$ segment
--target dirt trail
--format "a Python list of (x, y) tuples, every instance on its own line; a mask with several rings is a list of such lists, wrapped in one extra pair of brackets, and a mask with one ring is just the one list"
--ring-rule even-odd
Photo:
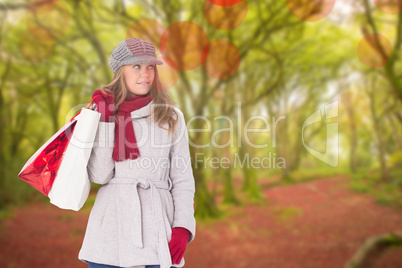
[[(279, 268), (341, 268), (366, 238), (402, 228), (402, 213), (388, 207), (379, 206), (368, 196), (353, 193), (343, 187), (348, 179), (342, 176), (335, 176), (331, 178), (318, 180), (295, 185), (272, 188), (264, 191), (269, 202), (264, 206), (248, 205), (243, 207), (229, 208), (230, 216), (223, 221), (197, 222), (196, 239), (188, 245), (185, 255), (186, 263), (185, 268), (223, 268), (230, 267), (241, 268), (245, 267), (262, 268), (270, 267)], [(77, 258), (84, 234), (89, 214), (59, 209), (51, 204), (37, 203), (16, 210), (14, 218), (2, 220), (0, 231), (0, 267), (9, 268), (42, 267), (40, 268), (88, 267)], [(388, 252), (378, 260), (377, 267), (386, 268), (402, 267), (402, 247)]]

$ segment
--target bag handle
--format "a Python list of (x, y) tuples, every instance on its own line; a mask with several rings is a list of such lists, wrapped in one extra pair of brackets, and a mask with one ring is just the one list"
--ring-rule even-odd
[[(89, 101), (84, 107), (85, 108), (89, 109), (89, 108), (92, 104), (92, 102), (96, 99), (94, 98), (99, 97), (102, 95), (97, 95)], [(88, 104), (88, 108), (87, 106)]]
[[(95, 98), (100, 96), (102, 95), (98, 95), (92, 98), (91, 99), (83, 108), (87, 108), (88, 110), (88, 108), (92, 103), (95, 99)], [(81, 108), (80, 111), (77, 112), (77, 114), (73, 116), (70, 120), (71, 122), (82, 110)]]

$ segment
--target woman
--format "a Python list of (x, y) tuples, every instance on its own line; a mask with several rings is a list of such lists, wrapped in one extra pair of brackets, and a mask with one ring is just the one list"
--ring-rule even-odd
[(185, 264), (183, 256), (187, 244), (193, 240), (195, 235), (194, 201), (195, 185), (191, 164), (187, 130), (183, 114), (174, 104), (167, 91), (163, 89), (156, 66), (164, 64), (157, 59), (154, 46), (149, 42), (135, 38), (128, 38), (116, 46), (112, 52), (109, 65), (114, 74), (112, 82), (92, 94), (101, 116), (94, 145), (87, 168), (91, 181), (102, 185), (98, 191), (95, 202), (90, 214), (83, 243), (78, 258), (92, 267), (107, 267), (160, 268), (181, 267)]

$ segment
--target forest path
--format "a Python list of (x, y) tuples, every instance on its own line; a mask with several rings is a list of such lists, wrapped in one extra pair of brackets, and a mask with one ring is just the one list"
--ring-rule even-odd
[[(268, 200), (264, 205), (248, 204), (244, 206), (227, 208), (228, 216), (221, 221), (197, 221), (196, 239), (188, 245), (185, 254), (185, 268), (247, 268), (251, 267), (256, 268), (341, 268), (368, 237), (402, 229), (402, 213), (390, 207), (380, 206), (368, 195), (353, 193), (345, 187), (349, 180), (346, 176), (337, 175), (329, 178), (325, 178), (293, 185), (267, 188), (263, 191)], [(47, 268), (88, 267), (78, 257), (89, 214), (88, 209), (77, 212), (60, 209), (49, 203), (39, 202), (22, 207), (14, 211), (14, 217), (2, 220), (0, 227), (0, 267), (9, 268)], [(402, 247), (387, 251), (378, 261), (377, 267), (386, 268), (402, 267)]]

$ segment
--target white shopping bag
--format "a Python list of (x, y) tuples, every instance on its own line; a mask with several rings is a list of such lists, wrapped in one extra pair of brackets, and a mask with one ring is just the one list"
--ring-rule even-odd
[(81, 209), (88, 197), (90, 191), (91, 183), (88, 176), (87, 166), (94, 142), (101, 114), (99, 112), (85, 108), (82, 108), (81, 112), (77, 116), (77, 122), (69, 143), (65, 152), (55, 179), (48, 195), (51, 203), (63, 209), (69, 209), (77, 211)]

